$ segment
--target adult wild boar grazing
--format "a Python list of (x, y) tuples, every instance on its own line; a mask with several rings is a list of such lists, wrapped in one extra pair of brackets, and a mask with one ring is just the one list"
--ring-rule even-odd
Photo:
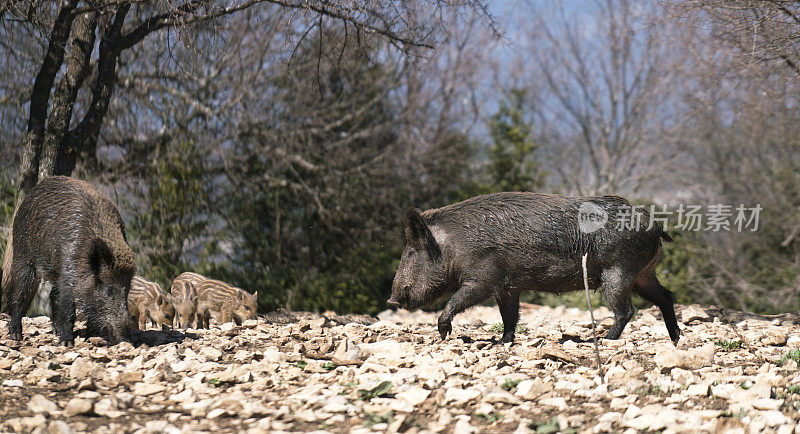
[(53, 327), (61, 343), (72, 345), (74, 341), (73, 330), (77, 308), (85, 315), (89, 333), (101, 335), (113, 343), (130, 338), (135, 327), (127, 308), (127, 298), (135, 268), (133, 253), (126, 240), (124, 224), (117, 209), (111, 201), (88, 183), (68, 177), (56, 176), (47, 178), (30, 190), (18, 208), (13, 223), (13, 255), (10, 266), (6, 271), (3, 309), (10, 314), (9, 333), (12, 339), (20, 340), (22, 336), (21, 319), (29, 307), (42, 279), (53, 283), (50, 295)]
[(672, 293), (659, 283), (654, 271), (660, 257), (661, 240), (672, 241), (657, 221), (651, 221), (648, 213), (618, 196), (580, 197), (518, 192), (506, 192), (479, 196), (451, 205), (421, 212), (409, 208), (405, 215), (405, 235), (407, 244), (394, 279), (389, 304), (411, 309), (432, 303), (446, 294), (453, 293), (438, 320), (438, 329), (443, 340), (452, 330), (451, 322), (455, 315), (493, 296), (498, 303), (504, 326), (502, 342), (512, 342), (519, 315), (519, 298), (522, 291), (530, 290), (559, 293), (583, 289), (582, 256), (587, 253), (588, 282), (591, 289), (602, 291), (616, 319), (605, 338), (617, 339), (634, 313), (630, 295), (635, 293), (657, 305), (661, 311), (672, 342), (677, 344), (680, 333), (673, 307)]
[(186, 329), (196, 322), (197, 304), (197, 288), (199, 284), (210, 279), (200, 274), (192, 272), (184, 272), (177, 276), (172, 283), (170, 292), (172, 296), (176, 311), (175, 318), (176, 327)]
[(164, 293), (159, 284), (148, 280), (140, 276), (136, 275), (132, 278), (131, 287), (128, 297), (128, 308), (130, 313), (136, 321), (140, 330), (145, 330), (148, 321), (152, 324), (156, 326), (160, 325), (162, 329), (172, 327), (175, 315), (175, 310), (171, 296)]
[(257, 315), (257, 292), (252, 295), (240, 288), (234, 287), (218, 280), (208, 279), (197, 286), (197, 328), (208, 328), (212, 313), (220, 324), (232, 321), (241, 326), (243, 319), (255, 319)]

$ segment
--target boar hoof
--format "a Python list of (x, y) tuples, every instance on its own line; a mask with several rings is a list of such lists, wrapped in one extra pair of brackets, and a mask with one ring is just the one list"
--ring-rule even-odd
[(74, 339), (69, 339), (71, 340), (59, 340), (59, 343), (67, 347), (73, 347), (74, 345)]
[(10, 339), (20, 341), (18, 340), (22, 340), (22, 333), (20, 332), (10, 332), (9, 335)]
[(440, 321), (438, 324), (438, 330), (440, 334), (442, 340), (445, 340), (448, 335), (452, 332), (452, 326), (450, 322), (444, 322)]
[(503, 336), (499, 342), (504, 344), (505, 343), (509, 343), (513, 342), (514, 338), (515, 337), (513, 333), (509, 334), (504, 334)]

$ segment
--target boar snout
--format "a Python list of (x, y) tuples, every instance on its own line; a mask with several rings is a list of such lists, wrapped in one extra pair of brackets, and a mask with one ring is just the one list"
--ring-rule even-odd
[(388, 300), (387, 299), (387, 304), (395, 308), (399, 308), (403, 307), (408, 306), (409, 300), (410, 286), (406, 286), (401, 290), (393, 290), (392, 294)]
[(392, 296), (387, 300), (387, 304), (395, 308), (399, 308), (401, 305), (401, 303)]
[(104, 337), (112, 346), (123, 341), (135, 342), (140, 333), (138, 327), (131, 317), (129, 318), (117, 323), (104, 327)]

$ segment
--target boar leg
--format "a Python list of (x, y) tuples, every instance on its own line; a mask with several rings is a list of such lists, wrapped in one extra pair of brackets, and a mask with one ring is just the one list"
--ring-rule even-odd
[(38, 288), (38, 280), (36, 276), (35, 268), (28, 265), (29, 264), (12, 263), (11, 269), (9, 273), (5, 294), (9, 296), (10, 300), (4, 300), (8, 305), (8, 311), (11, 317), (8, 325), (9, 335), (11, 339), (18, 340), (22, 340), (22, 326), (21, 321), (23, 316), (33, 300)]
[[(51, 289), (50, 299), (52, 315), (52, 321), (54, 329), (61, 343), (67, 346), (74, 346), (74, 329), (75, 315), (74, 292), (73, 280), (70, 273), (66, 271), (62, 271), (61, 276)], [(90, 291), (87, 287), (85, 290)]]
[(639, 295), (658, 306), (663, 316), (664, 321), (673, 344), (677, 346), (681, 333), (676, 318), (674, 310), (674, 304), (672, 292), (661, 285), (653, 272), (644, 284), (636, 283), (634, 287)]
[(632, 284), (631, 280), (618, 268), (611, 268), (603, 271), (601, 278), (601, 290), (607, 300), (609, 307), (614, 313), (615, 322), (605, 335), (605, 338), (614, 340), (618, 339), (623, 330), (634, 314), (634, 309), (631, 302), (630, 291)]
[(504, 291), (495, 296), (498, 304), (503, 322), (504, 330), (503, 335), (500, 342), (503, 343), (513, 342), (516, 328), (519, 318), (519, 291)]
[(207, 309), (197, 313), (197, 320), (198, 328), (203, 328), (208, 329), (209, 327), (210, 317), (210, 313)]
[(224, 306), (221, 310), (220, 315), (218, 319), (218, 322), (220, 325), (229, 322), (233, 321), (232, 316), (232, 312), (229, 308), (225, 307)]
[(443, 340), (452, 332), (452, 321), (455, 315), (464, 311), (467, 309), (480, 303), (489, 297), (492, 292), (485, 284), (474, 282), (465, 282), (461, 287), (451, 298), (448, 302), (444, 310), (438, 319), (438, 330)]
[(141, 312), (141, 310), (136, 318), (138, 324), (138, 328), (143, 331), (146, 330), (147, 326), (147, 312)]

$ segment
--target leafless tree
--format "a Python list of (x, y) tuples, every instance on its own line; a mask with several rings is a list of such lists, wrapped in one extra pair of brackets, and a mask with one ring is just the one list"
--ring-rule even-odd
[(780, 64), (789, 68), (796, 73), (800, 73), (800, 1), (794, 0), (681, 0), (665, 4), (678, 16), (699, 15), (700, 21), (707, 24), (713, 36), (720, 40), (724, 40), (738, 51), (739, 58), (744, 64), (765, 63), (772, 65)]
[(680, 56), (679, 50), (670, 45), (667, 36), (673, 33), (667, 23), (654, 20), (658, 12), (652, 3), (645, 1), (594, 0), (585, 2), (560, 1), (544, 5), (531, 3), (533, 18), (520, 38), (523, 44), (516, 67), (526, 73), (513, 84), (531, 90), (531, 121), (538, 133), (538, 140), (547, 153), (548, 162), (565, 190), (581, 193), (635, 192), (669, 168), (677, 153), (666, 148), (666, 137), (684, 121), (679, 113), (669, 109), (671, 92), (675, 87)]
[[(381, 2), (364, 1), (332, 2), (265, 0), (213, 1), (188, 0), (184, 2), (160, 1), (130, 1), (118, 0), (96, 1), (64, 0), (56, 4), (33, 0), (3, 2), (0, 13), (6, 35), (24, 23), (36, 29), (33, 33), (47, 44), (30, 91), (27, 131), (22, 142), (19, 189), (23, 194), (45, 176), (53, 174), (70, 174), (74, 168), (79, 154), (95, 154), (99, 136), (117, 84), (117, 71), (127, 52), (151, 35), (164, 29), (181, 29), (218, 22), (225, 17), (261, 4), (273, 4), (286, 20), (293, 23), (295, 16), (301, 16), (321, 27), (327, 19), (351, 26), (354, 33), (379, 35), (407, 54), (416, 54), (432, 46), (442, 33), (442, 14), (461, 9), (469, 9), (488, 17), (488, 12), (480, 2), (469, 0), (454, 2), (439, 1), (419, 2), (400, 0)], [(82, 113), (76, 113), (75, 108), (82, 89), (92, 95)], [(91, 76), (91, 82), (85, 87), (86, 78)]]

